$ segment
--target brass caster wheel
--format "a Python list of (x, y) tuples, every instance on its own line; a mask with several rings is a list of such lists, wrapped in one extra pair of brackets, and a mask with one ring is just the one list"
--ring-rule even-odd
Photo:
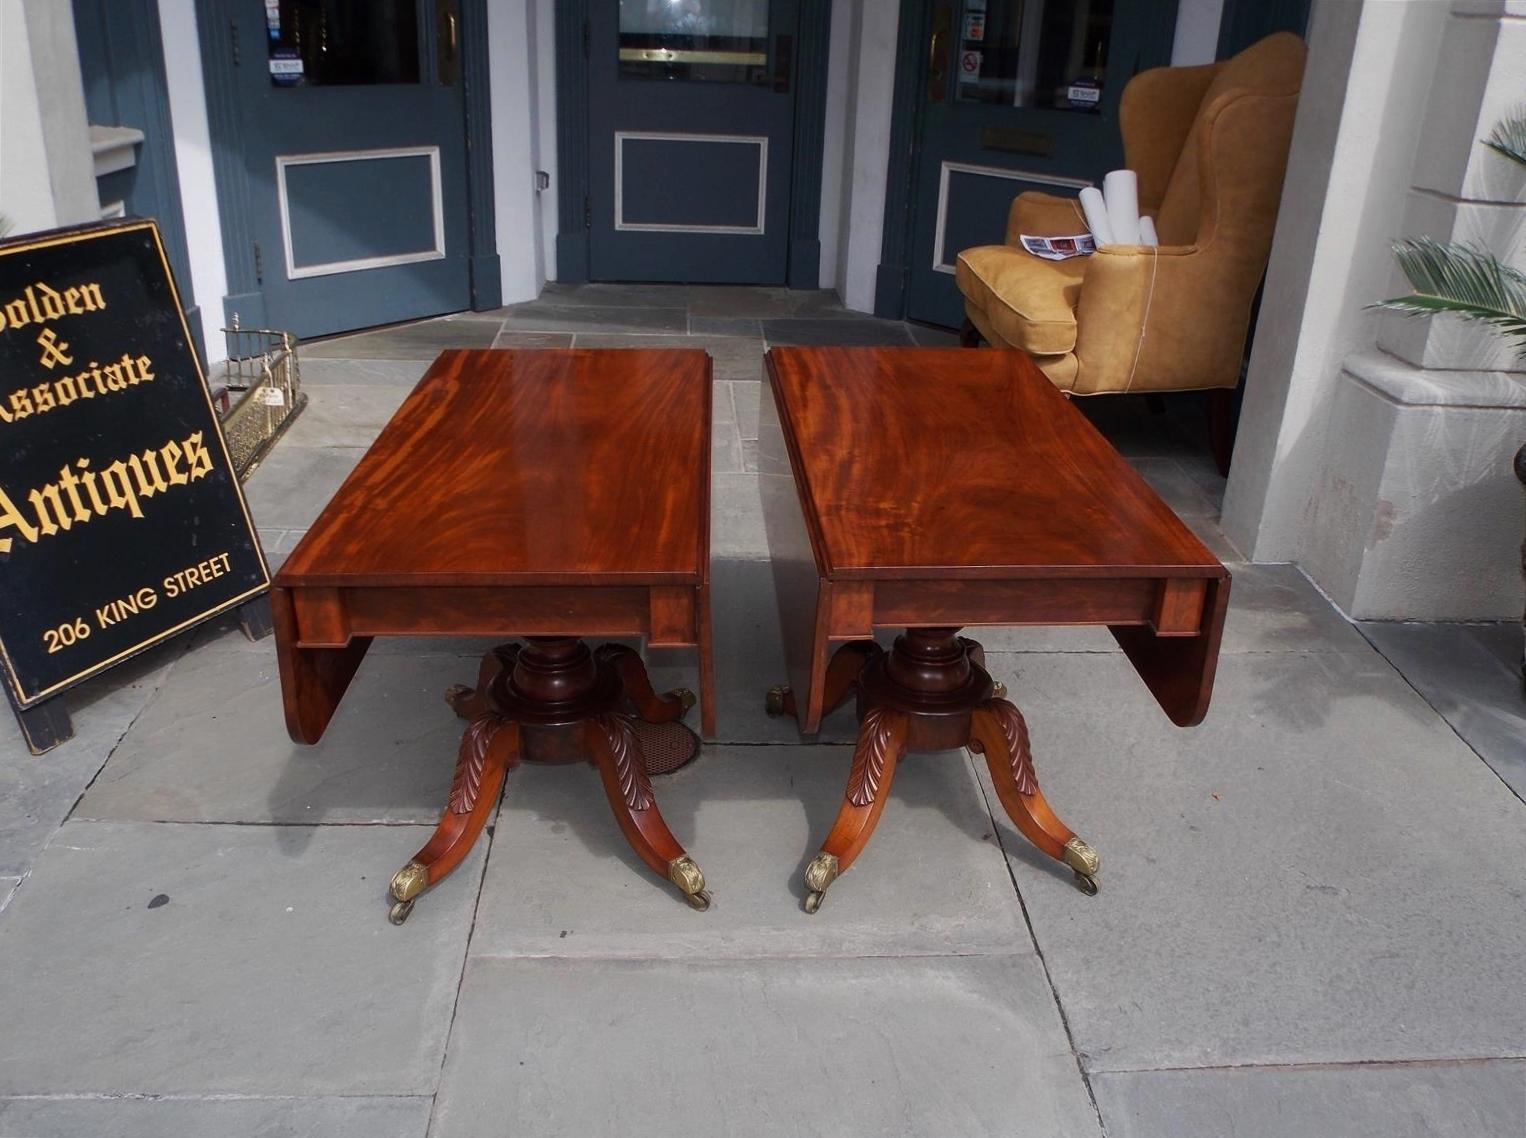
[(684, 898), (691, 908), (701, 912), (709, 910), (711, 904), (711, 897), (708, 891), (703, 890), (692, 894), (684, 894)]
[(389, 911), (389, 921), (394, 925), (402, 925), (408, 918), (415, 904), (414, 900), (394, 902)]
[(785, 713), (785, 700), (790, 689), (783, 685), (773, 685), (767, 692), (765, 703), (766, 714), (772, 717), (779, 717)]
[(444, 694), (445, 702), (454, 710), (458, 710), (461, 703), (475, 694), (472, 688), (463, 684), (453, 684), (447, 688)]
[(805, 875), (805, 885), (808, 891), (804, 903), (805, 911), (811, 915), (818, 911), (827, 889), (839, 874), (839, 859), (832, 854), (822, 851), (816, 855), (807, 867)]
[(1076, 872), (1075, 877), (1076, 886), (1080, 891), (1089, 896), (1094, 896), (1098, 894), (1100, 887), (1099, 879), (1093, 875)]
[(1007, 688), (1005, 684), (999, 681), (993, 682), (993, 697), (999, 699), (1004, 699), (1007, 695)]
[(686, 688), (680, 688), (668, 693), (670, 698), (676, 698), (682, 706), (684, 716), (696, 705), (697, 700), (693, 691)]

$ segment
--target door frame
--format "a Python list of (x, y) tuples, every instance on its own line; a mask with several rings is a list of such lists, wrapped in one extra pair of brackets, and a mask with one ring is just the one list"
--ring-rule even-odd
[[(920, 99), (926, 81), (929, 58), (924, 48), (930, 34), (932, 14), (938, 0), (901, 0), (898, 27), (881, 257), (876, 274), (874, 316), (901, 320), (906, 314), (910, 255), (914, 255), (911, 232), (915, 214), (916, 160), (922, 147)], [(1150, 22), (1136, 58), (1133, 73), (1170, 64), (1177, 14), (1178, 0), (1151, 0), (1158, 15)]]
[[(821, 247), (819, 235), (832, 0), (802, 0), (795, 56), (794, 117), (786, 285), (794, 290), (819, 288)], [(560, 0), (555, 4), (556, 96), (558, 170), (558, 228), (555, 253), (558, 282), (573, 284), (590, 280), (589, 106), (588, 13), (590, 0)]]
[(158, 4), (153, 0), (77, 0), (72, 7), (89, 9), (110, 38), (111, 50), (95, 63), (104, 70), (82, 76), (88, 104), (103, 97), (111, 102), (116, 112), (98, 125), (133, 125), (142, 130), (145, 136), (136, 153), (133, 211), (155, 219), (178, 286), (188, 326), (201, 360), (206, 360), (198, 303), (192, 284), (181, 191), (176, 162), (176, 140), (170, 103)]
[[(244, 130), (235, 86), (241, 53), (259, 53), (258, 64), (264, 67), (264, 44), (239, 45), (228, 10), (229, 0), (194, 0), (207, 106), (214, 178), (227, 280), (227, 293), (222, 300), (225, 327), (235, 319), (245, 328), (268, 328), (265, 300), (256, 263), (251, 225), (250, 179), (244, 160)], [(460, 77), (465, 113), (468, 262), (472, 310), (499, 308), (502, 294), (500, 265), (496, 245), (489, 91), (487, 0), (457, 0), (461, 29)], [(280, 262), (271, 252), (272, 264)]]

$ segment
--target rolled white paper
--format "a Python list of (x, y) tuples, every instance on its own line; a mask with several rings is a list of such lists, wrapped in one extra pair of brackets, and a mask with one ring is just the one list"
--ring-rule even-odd
[(1139, 228), (1140, 244), (1146, 246), (1159, 246), (1159, 241), (1153, 220), (1148, 216), (1140, 216), (1138, 224)]
[(1085, 219), (1097, 246), (1110, 245), (1115, 243), (1109, 223), (1107, 207), (1102, 192), (1094, 187), (1086, 187), (1080, 191), (1079, 199)]
[(1136, 174), (1130, 170), (1115, 170), (1104, 177), (1103, 194), (1106, 204), (1109, 224), (1115, 243), (1129, 245), (1139, 244), (1139, 218)]

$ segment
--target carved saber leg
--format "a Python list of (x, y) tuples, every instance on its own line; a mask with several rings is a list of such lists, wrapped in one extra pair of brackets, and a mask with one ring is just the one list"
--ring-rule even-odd
[(701, 870), (669, 830), (658, 809), (632, 722), (626, 715), (606, 713), (586, 721), (587, 745), (600, 774), (610, 804), (622, 831), (637, 855), (655, 872), (672, 882), (692, 907), (703, 912), (712, 903)]
[(608, 644), (600, 647), (595, 654), (599, 662), (613, 668), (621, 680), (626, 695), (643, 721), (650, 723), (667, 723), (683, 718), (696, 702), (693, 691), (685, 688), (680, 688), (660, 696), (655, 693), (641, 656), (632, 649), (623, 645)]
[(805, 882), (808, 892), (803, 906), (809, 914), (817, 912), (827, 889), (839, 875), (847, 870), (868, 842), (884, 808), (897, 764), (905, 744), (910, 724), (907, 715), (887, 708), (872, 708), (863, 715), (844, 797), (834, 824), (817, 855), (806, 868)]
[(1040, 790), (1034, 771), (1028, 730), (1025, 720), (1016, 707), (1006, 700), (993, 699), (976, 708), (971, 714), (970, 749), (985, 756), (998, 796), (1013, 823), (1039, 850), (1073, 868), (1078, 888), (1090, 896), (1099, 891), (1098, 873), (1101, 860), (1096, 851), (1058, 819)]
[(394, 903), (388, 916), (395, 925), (406, 921), (420, 892), (447, 876), (465, 858), (495, 807), (507, 771), (517, 764), (520, 752), (518, 725), (491, 712), (474, 719), (463, 735), (447, 807), (430, 841), (392, 878), (390, 890)]
[[(827, 667), (823, 684), (823, 715), (829, 714), (838, 708), (853, 694), (860, 674), (867, 664), (880, 649), (874, 641), (855, 641), (841, 646), (833, 655)], [(782, 685), (776, 685), (768, 691), (765, 708), (770, 716), (788, 715), (798, 717), (794, 690)]]

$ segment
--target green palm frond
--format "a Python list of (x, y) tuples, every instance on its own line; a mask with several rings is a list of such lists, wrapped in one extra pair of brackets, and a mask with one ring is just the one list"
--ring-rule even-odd
[(1489, 138), (1483, 140), (1483, 145), (1520, 164), (1526, 165), (1526, 113), (1518, 113), (1498, 123)]
[(1410, 295), (1383, 300), (1376, 305), (1413, 315), (1450, 313), (1491, 324), (1508, 337), (1519, 341), (1519, 350), (1526, 355), (1526, 274), (1505, 264), (1485, 250), (1467, 245), (1443, 244), (1427, 237), (1396, 242), (1393, 247), (1401, 268), (1414, 291)]

